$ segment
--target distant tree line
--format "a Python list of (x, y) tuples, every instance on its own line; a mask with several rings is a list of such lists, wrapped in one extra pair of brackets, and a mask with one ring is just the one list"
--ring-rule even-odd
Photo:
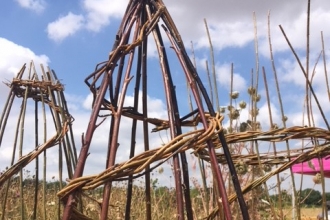
[[(304, 205), (308, 207), (317, 206), (321, 206), (322, 202), (322, 196), (321, 192), (310, 188), (306, 188), (306, 189), (297, 192), (297, 194), (298, 198), (301, 205)], [(292, 195), (290, 194), (285, 190), (283, 190), (281, 194), (282, 198), (282, 204), (284, 205), (291, 206), (292, 202)], [(270, 196), (270, 199), (276, 204), (278, 200), (278, 194), (275, 194)], [(328, 201), (330, 201), (330, 192), (326, 192), (325, 194), (327, 202)]]

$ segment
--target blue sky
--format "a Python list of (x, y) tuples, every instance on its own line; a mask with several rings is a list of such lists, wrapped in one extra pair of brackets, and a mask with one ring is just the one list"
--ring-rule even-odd
[[(250, 84), (250, 71), (255, 68), (253, 13), (255, 11), (257, 19), (260, 71), (261, 77), (261, 67), (265, 66), (268, 78), (274, 121), (280, 125), (280, 112), (271, 71), (267, 33), (267, 14), (271, 10), (271, 31), (275, 60), (284, 102), (285, 113), (288, 117), (288, 126), (302, 125), (305, 80), (277, 25), (281, 24), (305, 65), (306, 25), (306, 17), (307, 1), (293, 1), (279, 0), (275, 1), (255, 0), (251, 1), (195, 0), (186, 1), (164, 0), (180, 32), (189, 54), (191, 51), (190, 41), (194, 44), (197, 68), (202, 80), (207, 84), (205, 69), (205, 60), (209, 58), (209, 47), (203, 19), (207, 19), (215, 51), (217, 82), (219, 86), (220, 106), (228, 105), (230, 78), (230, 64), (234, 62), (234, 90), (241, 92), (239, 100), (248, 100), (246, 89)], [(87, 87), (83, 81), (94, 69), (96, 64), (107, 59), (113, 43), (114, 37), (128, 1), (124, 0), (81, 0), (77, 1), (15, 0), (0, 3), (0, 64), (0, 81), (11, 80), (23, 64), (33, 59), (37, 63), (51, 66), (65, 85), (65, 91), (71, 114), (75, 116), (74, 131), (79, 150), (80, 136), (86, 129), (90, 113), (91, 98)], [(330, 2), (326, 0), (312, 1), (311, 14), (311, 32), (310, 39), (311, 45), (310, 66), (313, 67), (321, 50), (320, 32), (323, 31), (326, 54), (330, 54), (330, 33), (328, 29), (330, 21)], [(151, 68), (156, 72), (149, 79), (157, 83), (149, 87), (150, 116), (164, 118), (166, 114), (163, 92), (159, 90), (160, 79), (154, 47), (150, 46), (149, 56)], [(104, 157), (103, 147), (106, 143), (106, 129), (95, 134), (89, 168), (86, 173), (94, 173), (100, 171), (104, 166), (99, 157)], [(172, 53), (170, 61), (173, 67), (172, 73), (176, 84), (180, 104), (184, 113), (188, 110), (185, 82), (180, 67)], [(324, 80), (323, 63), (320, 59), (316, 68), (316, 73), (313, 84), (326, 114), (330, 111)], [(268, 111), (265, 102), (265, 96), (262, 77), (259, 82), (262, 99), (258, 105), (260, 111), (259, 120), (266, 131), (269, 127)], [(0, 84), (0, 107), (2, 106), (9, 90), (4, 84)], [(324, 126), (316, 108), (314, 108), (316, 126)], [(124, 150), (119, 152), (119, 160), (125, 160), (128, 152)], [(241, 121), (248, 119), (248, 110), (241, 112)], [(153, 138), (156, 148), (161, 142), (157, 134)], [(133, 92), (130, 88), (126, 102), (131, 103)], [(123, 130), (129, 129), (129, 124), (123, 123)]]

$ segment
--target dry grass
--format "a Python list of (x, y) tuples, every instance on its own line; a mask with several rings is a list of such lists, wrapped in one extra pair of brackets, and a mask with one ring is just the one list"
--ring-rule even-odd
[[(174, 188), (169, 189), (169, 188), (154, 185), (151, 190), (152, 216), (153, 219), (174, 219), (176, 211), (176, 196)], [(108, 219), (115, 220), (124, 219), (124, 214), (126, 206), (126, 190), (127, 186), (123, 183), (118, 183), (114, 185), (111, 195), (109, 209)], [(103, 192), (101, 188), (96, 188), (98, 189), (87, 191), (82, 196), (82, 213), (92, 219), (99, 219), (100, 211), (100, 204), (102, 200)], [(59, 201), (56, 192), (58, 189), (58, 183), (54, 180), (48, 183), (46, 194), (47, 201), (46, 204), (47, 215), (45, 219), (56, 219), (63, 211), (63, 207), (59, 205)], [(131, 219), (139, 220), (146, 219), (145, 204), (145, 194), (144, 187), (139, 187), (135, 185), (133, 188), (131, 213), (130, 215)], [(5, 219), (20, 219), (20, 200), (17, 196), (18, 185), (12, 182), (9, 189), (10, 194), (7, 203), (7, 208), (5, 216)], [(203, 189), (196, 185), (191, 191), (193, 211), (194, 211), (194, 219), (200, 219), (207, 216), (205, 208), (205, 193), (203, 193)], [(32, 181), (24, 186), (24, 209), (25, 215), (30, 219), (33, 208), (33, 197), (35, 186), (34, 188)], [(316, 217), (321, 210), (321, 208), (301, 208), (301, 220), (316, 219)], [(38, 219), (42, 219), (43, 201), (42, 189), (39, 192), (38, 208), (37, 213)], [(268, 219), (267, 215), (268, 214), (264, 209), (260, 209), (256, 219)], [(290, 220), (292, 215), (292, 211), (289, 207), (283, 210), (284, 215), (284, 219)], [(2, 189), (0, 192), (0, 204), (3, 202)], [(43, 188), (40, 184), (39, 189)], [(231, 211), (235, 212), (235, 208)]]
[[(321, 209), (320, 207), (317, 207), (313, 208), (301, 208), (301, 220), (315, 220), (317, 216), (321, 211)], [(285, 219), (287, 220), (291, 220), (292, 218), (292, 209), (285, 209), (284, 208), (283, 213), (285, 213)]]

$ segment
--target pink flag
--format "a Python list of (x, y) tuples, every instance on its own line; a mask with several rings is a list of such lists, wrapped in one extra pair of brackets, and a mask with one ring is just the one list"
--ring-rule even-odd
[[(293, 165), (293, 168), (292, 166), (293, 173), (297, 173), (309, 175), (315, 175), (316, 173), (320, 173), (320, 165), (317, 157), (307, 162), (301, 163)], [(330, 158), (328, 157), (322, 159), (323, 165), (324, 177), (326, 177), (330, 178)]]

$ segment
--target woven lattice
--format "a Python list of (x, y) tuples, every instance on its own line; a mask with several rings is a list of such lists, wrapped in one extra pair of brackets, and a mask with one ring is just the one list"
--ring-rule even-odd
[[(226, 217), (230, 218), (230, 209), (220, 168), (216, 160), (215, 149), (211, 136), (217, 134), (219, 140), (222, 144), (231, 175), (236, 176), (236, 171), (223, 135), (223, 131), (220, 125), (221, 117), (217, 116), (204, 87), (194, 67), (187, 54), (179, 33), (166, 7), (162, 1), (137, 1), (129, 1), (124, 17), (116, 35), (116, 39), (107, 61), (98, 64), (95, 71), (87, 77), (85, 81), (93, 94), (93, 107), (89, 125), (84, 136), (80, 155), (74, 175), (67, 187), (58, 194), (66, 204), (64, 211), (64, 220), (77, 215), (75, 199), (81, 190), (94, 188), (103, 185), (103, 200), (101, 207), (100, 219), (107, 219), (110, 211), (109, 201), (112, 189), (112, 182), (119, 180), (128, 180), (125, 214), (125, 218), (130, 218), (131, 202), (134, 175), (144, 175), (146, 199), (145, 203), (147, 219), (151, 219), (151, 209), (150, 174), (152, 162), (159, 162), (171, 158), (174, 169), (174, 181), (176, 192), (177, 215), (181, 220), (185, 216), (189, 219), (193, 219), (193, 213), (190, 192), (189, 166), (185, 151), (195, 144), (202, 146), (206, 144), (208, 150), (216, 184), (218, 195), (222, 200), (222, 205)], [(162, 82), (150, 82), (159, 85), (159, 89), (164, 91), (168, 115), (165, 119), (148, 118), (147, 92), (150, 85), (147, 79), (149, 73), (147, 52), (148, 41), (153, 41), (158, 51), (159, 70)], [(108, 115), (111, 121), (107, 154), (106, 170), (98, 175), (88, 176), (83, 176), (85, 164), (88, 164), (88, 152), (93, 141), (93, 136), (99, 125), (98, 119), (102, 119), (102, 115)], [(191, 93), (195, 102), (196, 110), (189, 113), (183, 118), (179, 117), (181, 109), (178, 103), (175, 90), (175, 82), (171, 75), (171, 69), (163, 35), (167, 38), (176, 58), (181, 64), (184, 77), (190, 85)], [(132, 124), (130, 154), (130, 158), (126, 163), (116, 164), (117, 150), (120, 143), (119, 134), (122, 116), (130, 119)], [(168, 129), (172, 141), (160, 149), (150, 150), (149, 134), (149, 124), (156, 125), (153, 132)], [(144, 153), (135, 156), (135, 147), (137, 124), (142, 122)], [(248, 218), (248, 214), (239, 183), (237, 178), (233, 178), (233, 183), (236, 192), (241, 195), (238, 199), (242, 211), (242, 215)], [(134, 106), (124, 106), (124, 102), (129, 86), (134, 83)], [(183, 134), (182, 127), (201, 122), (204, 129), (191, 133)], [(138, 111), (139, 102), (142, 107), (142, 112)], [(187, 120), (191, 116), (196, 116), (192, 121)], [(141, 89), (142, 102), (138, 96)], [(207, 104), (204, 108), (202, 99)], [(150, 74), (155, 74), (154, 68)]]

